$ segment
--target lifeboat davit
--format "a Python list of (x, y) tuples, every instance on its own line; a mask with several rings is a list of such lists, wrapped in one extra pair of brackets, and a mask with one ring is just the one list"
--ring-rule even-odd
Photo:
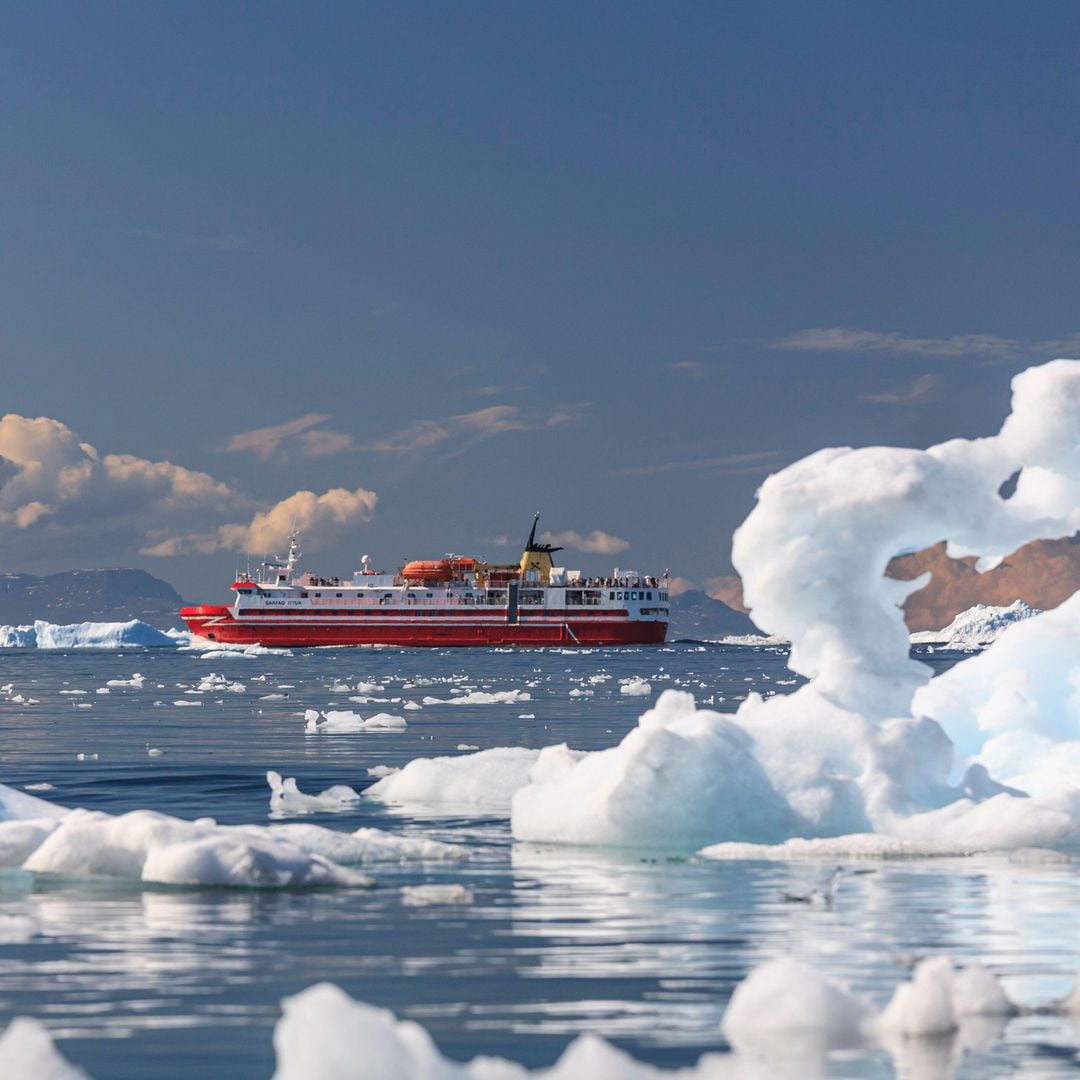
[(400, 575), (408, 581), (438, 582), (451, 580), (460, 575), (474, 571), (477, 560), (470, 558), (456, 557), (451, 559), (411, 561), (404, 566)]

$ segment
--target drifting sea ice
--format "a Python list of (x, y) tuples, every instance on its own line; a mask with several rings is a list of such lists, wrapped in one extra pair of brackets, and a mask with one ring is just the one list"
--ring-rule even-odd
[(317, 795), (308, 795), (300, 791), (295, 778), (283, 778), (275, 771), (271, 770), (266, 773), (267, 781), (271, 789), (270, 804), (271, 815), (276, 816), (343, 810), (354, 806), (362, 797), (353, 789), (345, 785), (334, 785)]
[(408, 728), (405, 718), (382, 713), (375, 714), (365, 720), (360, 715), (350, 711), (328, 711), (321, 714), (316, 710), (309, 709), (304, 712), (306, 732), (336, 734), (370, 731), (399, 731)]
[(649, 696), (652, 692), (652, 686), (645, 680), (638, 676), (636, 676), (625, 680), (621, 680), (620, 691), (621, 694), (633, 696)]
[(472, 904), (474, 899), (473, 892), (462, 884), (425, 884), (402, 887), (401, 892), (403, 906), (417, 907), (450, 905), (463, 905)]
[(423, 698), (423, 705), (447, 704), (456, 706), (463, 705), (510, 703), (527, 701), (531, 700), (531, 695), (528, 691), (515, 690), (490, 692), (480, 691), (467, 692), (459, 696), (448, 699), (443, 699), (427, 696)]
[[(373, 880), (351, 867), (373, 862), (413, 860), (458, 860), (468, 857), (464, 848), (423, 837), (400, 836), (372, 828), (361, 828), (350, 834), (307, 824), (220, 826), (208, 818), (192, 822), (149, 810), (138, 810), (119, 815), (62, 807), (0, 784), (0, 868), (19, 868), (32, 873), (84, 877), (100, 877), (167, 884), (277, 888), (313, 886), (371, 887)], [(0, 931), (25, 936), (36, 932), (36, 926), (13, 913)], [(277, 779), (282, 797), (316, 802), (328, 795), (312, 797), (298, 793), (294, 782)]]

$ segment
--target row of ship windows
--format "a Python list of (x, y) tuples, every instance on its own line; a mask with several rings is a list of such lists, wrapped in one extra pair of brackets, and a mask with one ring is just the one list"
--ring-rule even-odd
[[(239, 607), (238, 614), (248, 616), (266, 616), (276, 618), (280, 616), (319, 617), (347, 617), (351, 619), (374, 617), (382, 618), (389, 615), (399, 615), (410, 618), (417, 617), (450, 617), (454, 612), (444, 608), (428, 607), (392, 608), (384, 612), (368, 612), (360, 613), (354, 608), (289, 608)], [(603, 615), (627, 615), (626, 609), (608, 609)], [(660, 613), (666, 609), (642, 609), (643, 613)], [(541, 611), (530, 613), (542, 618), (547, 617), (548, 613)], [(492, 617), (499, 613), (491, 612)]]
[[(478, 602), (493, 605), (504, 605), (507, 600), (507, 592), (500, 590), (493, 590), (475, 597), (471, 593), (456, 598), (467, 603)], [(566, 601), (570, 605), (578, 604), (594, 607), (599, 601), (601, 595), (599, 591), (567, 590)], [(621, 590), (609, 592), (609, 601), (652, 601), (654, 597), (652, 590)], [(524, 590), (519, 594), (519, 603), (523, 606), (543, 606), (542, 591)], [(379, 599), (379, 603), (384, 604), (395, 597), (393, 592), (385, 592)], [(425, 594), (409, 593), (408, 600), (423, 596), (428, 599), (435, 597), (431, 591)], [(668, 597), (665, 591), (657, 591), (656, 598), (661, 601), (667, 601)], [(242, 595), (249, 595), (255, 590), (241, 589), (237, 591)], [(310, 593), (302, 591), (299, 597), (308, 598)], [(320, 592), (314, 592), (313, 596), (320, 599), (324, 595)], [(344, 593), (334, 593), (335, 598), (343, 598)], [(357, 597), (357, 599), (371, 599), (371, 597)], [(452, 594), (448, 593), (446, 597), (451, 598)]]

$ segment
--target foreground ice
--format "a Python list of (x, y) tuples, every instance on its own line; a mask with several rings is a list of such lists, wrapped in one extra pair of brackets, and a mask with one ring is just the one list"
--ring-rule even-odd
[(415, 1022), (398, 1020), (393, 1013), (352, 999), (334, 984), (321, 983), (282, 1001), (283, 1015), (275, 1028), (273, 1040), (278, 1062), (273, 1080), (452, 1080), (518, 1080), (541, 1075), (548, 1080), (638, 1080), (677, 1076), (683, 1080), (716, 1080), (767, 1074), (763, 1072), (735, 1072), (726, 1055), (705, 1055), (697, 1067), (670, 1072), (642, 1064), (601, 1038), (587, 1034), (573, 1041), (553, 1067), (533, 1073), (518, 1064), (500, 1058), (478, 1057), (462, 1065), (443, 1056), (426, 1030)]
[(118, 649), (127, 647), (176, 648), (176, 638), (139, 620), (124, 622), (88, 622), (63, 625), (37, 620), (33, 625), (13, 626), (0, 626), (0, 648), (79, 649)]
[[(330, 982), (318, 984), (282, 1002), (283, 1014), (273, 1033), (278, 1065), (274, 1080), (365, 1080), (392, 1076), (401, 1080), (519, 1080), (541, 1076), (549, 1080), (657, 1080), (664, 1077), (701, 1080), (816, 1076), (822, 1074), (831, 1053), (873, 1053), (883, 1047), (892, 1057), (898, 1075), (944, 1078), (967, 1048), (988, 1045), (998, 1037), (1008, 1017), (1018, 1012), (990, 971), (976, 964), (959, 969), (947, 955), (924, 959), (883, 1010), (807, 965), (788, 959), (765, 961), (737, 986), (720, 1026), (733, 1052), (705, 1054), (696, 1066), (670, 1071), (644, 1064), (598, 1037), (584, 1034), (570, 1044), (554, 1066), (534, 1072), (502, 1058), (478, 1057), (462, 1065), (443, 1057), (426, 1030), (414, 1022), (398, 1020), (391, 1012), (354, 1000)], [(1071, 1010), (1071, 998), (1039, 1009), (1059, 1013)]]
[[(958, 968), (948, 956), (940, 955), (923, 960), (882, 1010), (810, 966), (787, 958), (762, 962), (736, 987), (720, 1025), (732, 1052), (706, 1054), (693, 1066), (670, 1071), (643, 1063), (599, 1037), (585, 1034), (572, 1041), (553, 1067), (532, 1071), (510, 1060), (481, 1056), (461, 1064), (443, 1056), (427, 1031), (416, 1022), (399, 1020), (389, 1011), (355, 1000), (334, 984), (322, 982), (282, 1001), (282, 1014), (274, 1029), (275, 1080), (526, 1080), (531, 1077), (553, 1080), (747, 1080), (820, 1075), (829, 1060), (886, 1049), (899, 1076), (947, 1077), (967, 1048), (986, 1046), (999, 1037), (1008, 1018), (1023, 1010), (1008, 999), (994, 974), (979, 964)], [(86, 1080), (86, 1074), (59, 1055), (42, 1023), (19, 1017), (0, 1035), (0, 1075), (48, 1080)], [(1076, 990), (1065, 1000), (1037, 1006), (1039, 1013), (1071, 1013), (1080, 999)]]

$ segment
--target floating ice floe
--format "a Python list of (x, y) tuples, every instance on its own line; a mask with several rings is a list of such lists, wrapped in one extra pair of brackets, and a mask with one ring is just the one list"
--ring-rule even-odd
[(447, 704), (455, 706), (522, 702), (532, 700), (529, 691), (515, 690), (507, 691), (496, 691), (492, 692), (480, 691), (467, 692), (449, 699), (443, 699), (427, 696), (423, 698), (423, 705)]
[(145, 681), (145, 676), (139, 673), (134, 673), (130, 679), (115, 679), (107, 680), (106, 687), (110, 688), (114, 687), (119, 688), (141, 688)]
[(652, 686), (643, 678), (637, 676), (620, 681), (620, 693), (632, 696), (646, 696), (652, 694)]
[(472, 905), (474, 898), (472, 891), (462, 884), (426, 884), (402, 887), (401, 891), (402, 905), (414, 907), (448, 905)]
[(192, 822), (144, 809), (118, 815), (62, 807), (0, 784), (0, 868), (18, 868), (37, 874), (108, 878), (164, 884), (276, 888), (320, 886), (371, 887), (373, 879), (353, 868), (372, 862), (412, 860), (460, 860), (468, 855), (462, 848), (421, 837), (399, 836), (368, 827), (345, 833), (308, 824), (221, 826), (207, 818)]
[(337, 734), (370, 731), (398, 731), (407, 729), (407, 721), (402, 717), (379, 713), (364, 720), (360, 715), (350, 711), (328, 711), (321, 714), (316, 710), (309, 709), (304, 712), (305, 722), (305, 730), (309, 733), (320, 733)]
[(37, 619), (32, 625), (0, 626), (0, 648), (74, 649), (118, 649), (127, 647), (176, 648), (176, 638), (139, 620), (124, 622), (89, 622), (60, 625)]
[(231, 681), (222, 675), (213, 672), (202, 677), (195, 689), (200, 692), (221, 692), (242, 693), (246, 691), (246, 684), (236, 681)]
[(1040, 614), (1040, 610), (1030, 607), (1020, 599), (1008, 606), (996, 606), (976, 605), (959, 614), (943, 629), (935, 631), (919, 631), (910, 635), (911, 644), (932, 644), (946, 650), (969, 651), (981, 649), (995, 640), (1009, 627)]
[(270, 770), (266, 775), (271, 790), (270, 803), (270, 811), (272, 815), (287, 815), (331, 811), (339, 811), (353, 807), (362, 798), (355, 790), (345, 785), (334, 785), (317, 795), (308, 795), (300, 791), (295, 778), (283, 778), (276, 771)]

